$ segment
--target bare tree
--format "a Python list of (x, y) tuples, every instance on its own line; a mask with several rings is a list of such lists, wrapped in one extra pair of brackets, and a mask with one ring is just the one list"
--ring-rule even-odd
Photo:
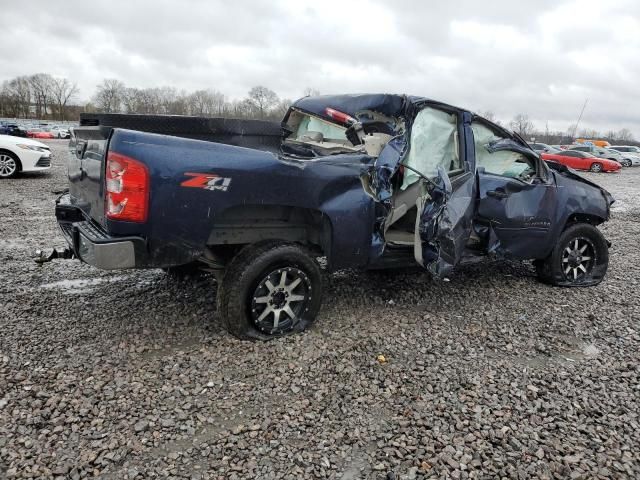
[(265, 116), (271, 108), (277, 104), (279, 100), (277, 94), (273, 91), (263, 86), (256, 86), (249, 91), (247, 101), (253, 106), (260, 118), (265, 118)]
[(78, 92), (77, 84), (71, 82), (65, 78), (53, 79), (52, 90), (53, 98), (57, 106), (58, 114), (60, 120), (66, 120), (66, 110), (69, 102)]
[(26, 118), (30, 116), (31, 94), (31, 88), (28, 77), (24, 76), (20, 76), (9, 81), (7, 85), (7, 93), (14, 105), (16, 117), (22, 117)]
[(521, 136), (526, 139), (531, 136), (534, 131), (534, 126), (527, 115), (523, 114), (517, 114), (509, 124), (510, 128)]
[(54, 80), (51, 75), (44, 73), (38, 73), (28, 77), (35, 104), (35, 114), (37, 118), (45, 118), (48, 113), (48, 107), (53, 101), (53, 88)]
[(292, 103), (291, 99), (283, 99), (273, 108), (270, 114), (270, 118), (274, 120), (282, 120), (289, 109)]
[(625, 128), (623, 128), (617, 132), (616, 135), (615, 139), (618, 141), (623, 142), (627, 142), (634, 141), (634, 137), (632, 133), (629, 129)]
[(304, 89), (303, 96), (318, 96), (320, 95), (320, 91), (311, 87), (307, 87)]
[(617, 134), (614, 130), (610, 130), (605, 133), (605, 138), (609, 140), (616, 140), (617, 136)]
[[(23, 109), (23, 105), (22, 100), (17, 90), (13, 80), (10, 82), (8, 81), (4, 81), (0, 90), (0, 116), (7, 117), (18, 117), (22, 115)], [(28, 88), (26, 93), (29, 93)], [(28, 110), (28, 103), (27, 108)]]
[(189, 110), (190, 114), (198, 116), (207, 116), (211, 114), (211, 108), (209, 100), (208, 92), (205, 90), (198, 90), (189, 95), (188, 102)]
[(94, 98), (94, 102), (98, 110), (107, 113), (116, 113), (121, 111), (122, 104), (126, 93), (126, 88), (124, 83), (116, 79), (105, 79), (97, 88), (96, 94)]
[(124, 111), (129, 114), (134, 113), (140, 113), (139, 110), (140, 97), (138, 89), (128, 87), (123, 90), (122, 104)]
[(480, 112), (479, 115), (484, 118), (490, 121), (495, 123), (496, 118), (494, 112), (490, 110), (485, 110), (487, 111)]
[(591, 139), (596, 139), (600, 137), (601, 136), (600, 132), (594, 129), (590, 129), (586, 128), (581, 130), (579, 136), (580, 138)]
[(225, 98), (223, 94), (219, 92), (210, 90), (198, 90), (189, 95), (187, 99), (189, 113), (193, 115), (204, 116), (220, 116), (224, 114), (225, 108)]

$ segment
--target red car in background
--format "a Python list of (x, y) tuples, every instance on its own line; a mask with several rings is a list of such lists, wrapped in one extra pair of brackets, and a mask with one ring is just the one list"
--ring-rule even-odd
[(33, 138), (46, 139), (53, 139), (55, 135), (51, 132), (38, 128), (32, 128), (27, 130), (27, 137)]
[(566, 150), (556, 153), (542, 153), (540, 157), (544, 160), (553, 161), (574, 169), (583, 170), (588, 170), (594, 172), (613, 172), (621, 170), (621, 164), (612, 160), (600, 158), (586, 152), (571, 150)]

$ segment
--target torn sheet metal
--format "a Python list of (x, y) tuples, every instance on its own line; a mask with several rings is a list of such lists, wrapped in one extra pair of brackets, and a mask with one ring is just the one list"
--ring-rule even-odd
[(407, 105), (407, 97), (403, 95), (385, 94), (353, 94), (349, 95), (325, 95), (302, 98), (293, 103), (292, 107), (300, 109), (328, 119), (330, 119), (326, 112), (327, 107), (333, 108), (341, 112), (348, 114), (364, 124), (375, 122), (381, 120), (373, 112), (389, 117), (398, 117), (404, 115)]
[(422, 264), (433, 276), (444, 277), (450, 273), (454, 266), (460, 262), (466, 245), (470, 237), (475, 208), (475, 201), (477, 194), (477, 184), (475, 174), (468, 172), (455, 179), (453, 185), (444, 169), (440, 166), (435, 182), (427, 187), (430, 198), (424, 204), (420, 216), (419, 229), (420, 239), (422, 243)]

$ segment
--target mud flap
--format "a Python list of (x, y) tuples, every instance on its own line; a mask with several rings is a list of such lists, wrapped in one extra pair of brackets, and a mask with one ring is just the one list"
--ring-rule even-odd
[(418, 208), (420, 214), (417, 221), (415, 251), (416, 260), (433, 275), (441, 278), (447, 276), (460, 261), (462, 257), (472, 231), (472, 221), (475, 216), (477, 192), (477, 178), (473, 172), (466, 172), (454, 178), (452, 183), (444, 169), (438, 168), (438, 174), (433, 183), (427, 185), (427, 195), (419, 199)]

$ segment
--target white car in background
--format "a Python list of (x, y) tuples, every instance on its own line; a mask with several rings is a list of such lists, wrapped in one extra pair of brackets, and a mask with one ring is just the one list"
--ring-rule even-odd
[(640, 147), (636, 146), (622, 146), (614, 145), (607, 148), (617, 151), (622, 154), (626, 158), (631, 160), (633, 166), (637, 166), (640, 165)]
[(65, 139), (70, 138), (70, 133), (68, 128), (61, 126), (55, 125), (50, 128), (50, 130), (54, 135), (56, 138), (61, 139)]
[(0, 135), (0, 179), (10, 178), (21, 172), (31, 172), (48, 170), (51, 166), (51, 155), (50, 148), (46, 145), (42, 143), (31, 139), (6, 135)]

